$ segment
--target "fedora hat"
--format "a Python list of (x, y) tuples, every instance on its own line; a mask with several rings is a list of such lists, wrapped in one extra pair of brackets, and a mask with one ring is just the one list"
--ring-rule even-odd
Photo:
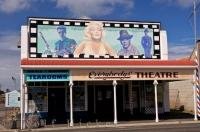
[(149, 32), (149, 30), (150, 29), (146, 28), (145, 27), (144, 32)]
[(128, 35), (130, 34), (126, 31), (128, 30), (120, 30), (119, 34), (121, 35), (118, 37), (118, 40), (130, 39), (134, 36), (132, 35)]

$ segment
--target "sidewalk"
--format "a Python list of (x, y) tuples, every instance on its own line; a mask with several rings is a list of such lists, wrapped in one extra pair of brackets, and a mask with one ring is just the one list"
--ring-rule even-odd
[(73, 129), (73, 130), (76, 129), (78, 130), (83, 129), (97, 128), (101, 128), (124, 127), (130, 127), (134, 126), (136, 127), (147, 126), (164, 125), (184, 124), (200, 123), (200, 121), (195, 121), (191, 119), (171, 119), (167, 120), (160, 120), (159, 122), (155, 122), (155, 120), (151, 120), (133, 121), (126, 121), (118, 122), (118, 124), (116, 125), (113, 124), (113, 122), (105, 122), (87, 123), (75, 123), (73, 127), (70, 127), (69, 124), (62, 124), (48, 125), (45, 127), (34, 129), (28, 129), (24, 130), (12, 129), (7, 130), (5, 129), (0, 129), (1, 132), (15, 132), (24, 131), (22, 132), (31, 131), (48, 131), (65, 130), (69, 130), (69, 131)]
[(17, 130), (8, 129), (4, 128), (0, 123), (0, 131), (3, 132), (15, 132)]

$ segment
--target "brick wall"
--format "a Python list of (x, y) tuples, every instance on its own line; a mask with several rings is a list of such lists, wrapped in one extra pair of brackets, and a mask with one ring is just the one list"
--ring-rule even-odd
[(176, 81), (170, 82), (168, 83), (169, 89), (169, 97), (170, 109), (179, 109), (182, 105), (184, 106), (184, 110), (187, 112), (193, 112), (194, 107), (193, 104), (193, 85), (191, 80), (185, 80), (183, 81)]

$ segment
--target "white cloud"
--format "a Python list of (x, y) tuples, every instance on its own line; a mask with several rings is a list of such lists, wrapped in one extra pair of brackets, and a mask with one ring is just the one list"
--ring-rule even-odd
[(0, 32), (0, 49), (3, 50), (10, 50), (14, 51), (18, 50), (17, 47), (18, 42), (19, 44), (20, 38), (20, 34), (16, 32), (8, 31), (3, 31), (5, 32)]
[(0, 0), (0, 11), (7, 13), (12, 13), (17, 11), (20, 10), (26, 9), (30, 7), (30, 4), (31, 0)]
[(1, 59), (2, 58), (0, 63), (1, 67), (0, 70), (0, 85), (3, 87), (0, 89), (6, 90), (8, 88), (12, 90), (16, 87), (13, 86), (13, 82), (11, 78), (13, 76), (15, 77), (17, 81), (16, 80), (17, 89), (19, 89), (20, 81), (20, 52), (18, 53), (14, 53), (11, 55), (0, 55)]
[(59, 8), (66, 9), (66, 12), (69, 11), (74, 15), (79, 16), (77, 17), (84, 16), (100, 16), (107, 15), (115, 11), (116, 7), (123, 6), (121, 11), (127, 11), (127, 13), (129, 9), (133, 8), (134, 4), (134, 0), (49, 0), (51, 1), (47, 0), (0, 0), (0, 11), (2, 12), (9, 13), (13, 13), (22, 10), (30, 8), (34, 3), (39, 4), (37, 3), (45, 2), (47, 3), (52, 2), (56, 2), (56, 7)]
[(124, 6), (123, 10), (128, 10), (132, 8), (133, 8), (134, 2), (134, 0), (52, 0), (57, 2), (56, 3), (57, 8), (66, 8), (75, 15), (78, 16), (98, 16), (107, 15), (113, 12), (116, 6)]
[(80, 16), (79, 19), (93, 19), (87, 16)]
[(177, 45), (178, 44), (174, 45), (176, 44), (170, 44), (169, 47), (169, 51), (168, 49), (169, 53), (168, 52), (169, 56), (169, 59), (175, 59), (186, 58), (190, 56), (193, 50), (194, 46), (195, 45), (190, 44), (192, 45), (181, 44)]
[(17, 89), (19, 89), (20, 67), (20, 49), (17, 49), (17, 42), (18, 42), (20, 37), (19, 33), (11, 31), (1, 31), (0, 34), (0, 57), (1, 59), (0, 64), (1, 68), (0, 69), (0, 83), (2, 87), (4, 90), (8, 88), (10, 89), (14, 89), (13, 83), (11, 77), (13, 76), (18, 80), (17, 83)]
[[(177, 5), (183, 7), (191, 7), (193, 4), (193, 0), (154, 0), (152, 1), (158, 3), (162, 4), (173, 5)], [(199, 1), (200, 1), (200, 0), (196, 0)]]

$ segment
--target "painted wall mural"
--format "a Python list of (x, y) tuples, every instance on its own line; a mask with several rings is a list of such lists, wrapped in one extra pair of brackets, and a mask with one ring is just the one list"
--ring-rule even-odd
[(73, 20), (69, 22), (52, 20), (45, 21), (45, 20), (30, 19), (29, 22), (30, 33), (29, 38), (29, 54), (31, 58), (49, 57), (58, 58), (121, 58), (142, 58), (149, 59), (153, 58), (158, 59), (160, 58), (160, 40), (159, 36), (160, 28), (160, 23), (129, 23), (115, 22), (97, 21)]

